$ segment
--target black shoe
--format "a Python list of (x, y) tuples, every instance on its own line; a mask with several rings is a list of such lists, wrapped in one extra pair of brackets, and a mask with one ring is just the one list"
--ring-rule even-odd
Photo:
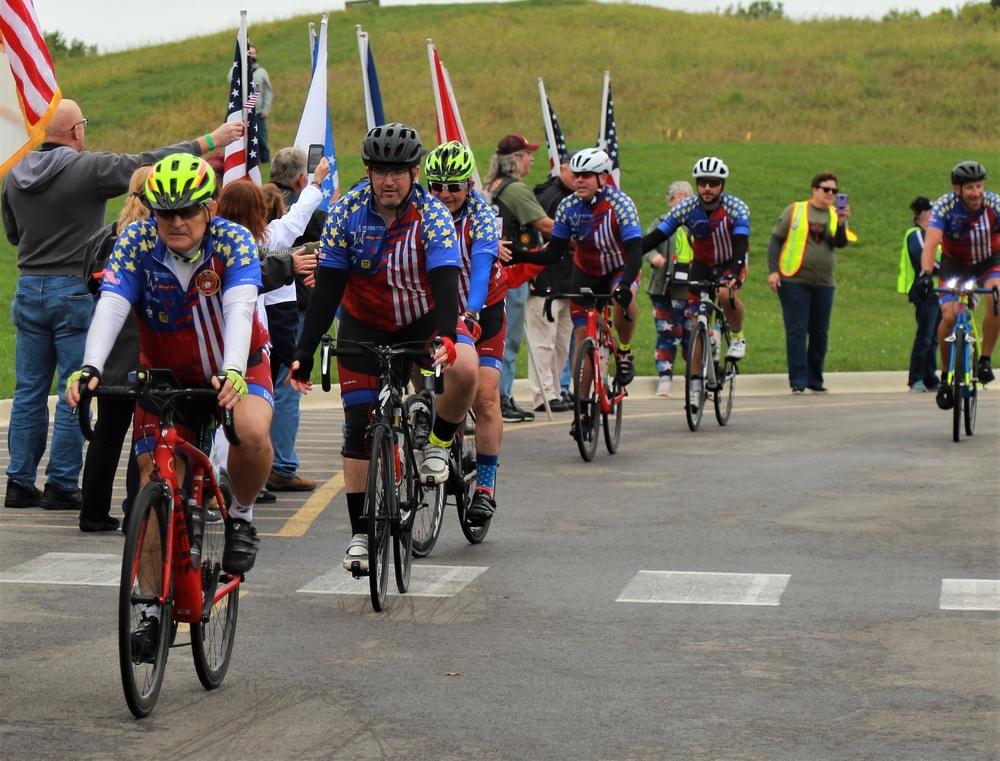
[(828, 390), (822, 386), (808, 385), (807, 387), (810, 392), (816, 394), (827, 394)]
[[(583, 415), (581, 418), (583, 425), (586, 439), (589, 440), (592, 433), (592, 427), (589, 416)], [(575, 440), (580, 440), (580, 434), (577, 428), (577, 423), (575, 419), (568, 434)]]
[(226, 522), (225, 533), (225, 543), (222, 562), (222, 569), (228, 573), (235, 575), (245, 574), (253, 568), (259, 545), (259, 541), (256, 530), (251, 523), (243, 519), (231, 519)]
[(561, 391), (561, 400), (567, 405), (567, 409), (573, 409), (573, 400), (571, 396), (568, 391)]
[(115, 531), (119, 528), (120, 524), (119, 520), (110, 516), (106, 516), (103, 520), (97, 521), (88, 521), (80, 520), (79, 527), (82, 532), (98, 532)]
[(797, 395), (803, 395), (805, 392), (805, 386), (792, 386), (791, 389), (792, 394)]
[(466, 513), (468, 523), (472, 526), (482, 526), (490, 522), (496, 510), (496, 502), (484, 491), (480, 490), (475, 492), (471, 504)]
[(68, 490), (58, 487), (51, 483), (47, 483), (44, 488), (40, 501), (43, 508), (47, 510), (63, 510), (67, 511), (71, 510), (80, 511), (82, 504), (82, 492), (78, 489), (74, 489)]
[(160, 626), (157, 616), (150, 617), (144, 617), (137, 627), (131, 632), (131, 653), (133, 662), (140, 663), (155, 663)]
[(985, 385), (994, 381), (995, 379), (995, 375), (990, 362), (988, 359), (981, 357), (978, 364), (977, 371), (977, 376), (980, 383)]
[(503, 422), (523, 422), (525, 419), (524, 413), (515, 406), (510, 397), (501, 396), (501, 415)]
[(510, 396), (509, 401), (511, 408), (515, 410), (521, 414), (525, 422), (531, 422), (535, 420), (535, 416), (534, 412), (527, 410), (522, 409), (517, 406), (515, 400)]
[[(561, 399), (554, 399), (549, 401), (549, 409), (553, 412), (564, 412), (570, 410), (571, 406)], [(535, 412), (543, 412), (545, 408), (544, 404), (535, 407)]]
[(623, 387), (629, 385), (634, 379), (634, 359), (632, 353), (619, 353), (616, 359), (617, 367), (616, 380)]
[(8, 480), (6, 490), (4, 506), (8, 508), (20, 508), (37, 507), (41, 505), (41, 495), (37, 488), (32, 485), (27, 487), (10, 480)]
[(943, 410), (948, 410), (953, 408), (955, 402), (953, 397), (951, 385), (942, 382), (937, 391), (936, 398), (936, 402), (939, 408)]
[(258, 497), (255, 501), (255, 504), (271, 504), (277, 502), (277, 496), (272, 492), (266, 489), (260, 491)]

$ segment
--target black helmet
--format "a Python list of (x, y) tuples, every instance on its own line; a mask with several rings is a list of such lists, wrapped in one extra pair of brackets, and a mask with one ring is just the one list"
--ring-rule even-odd
[(986, 170), (980, 163), (973, 161), (962, 161), (953, 168), (951, 175), (951, 180), (953, 185), (960, 185), (971, 182), (982, 181), (986, 179)]
[(410, 169), (418, 166), (424, 154), (423, 148), (418, 134), (412, 127), (399, 123), (389, 123), (374, 127), (366, 135), (363, 142), (362, 156), (364, 165), (371, 168), (392, 169)]

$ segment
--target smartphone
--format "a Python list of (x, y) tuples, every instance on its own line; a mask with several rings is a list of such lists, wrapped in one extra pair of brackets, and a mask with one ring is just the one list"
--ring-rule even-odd
[(310, 174), (314, 173), (324, 155), (325, 147), (323, 144), (311, 144), (308, 149), (307, 166), (307, 173)]
[(838, 211), (842, 211), (848, 204), (848, 194), (844, 193), (838, 193), (836, 197), (836, 207)]

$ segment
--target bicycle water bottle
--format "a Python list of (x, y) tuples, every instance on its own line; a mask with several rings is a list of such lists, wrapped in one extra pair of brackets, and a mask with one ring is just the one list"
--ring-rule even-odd
[(715, 361), (718, 362), (720, 355), (720, 350), (719, 333), (716, 326), (712, 326), (710, 332), (710, 341), (712, 349), (712, 354)]
[(395, 483), (398, 488), (402, 483), (402, 460), (405, 442), (402, 428), (401, 417), (402, 411), (400, 408), (394, 416), (396, 423), (394, 430), (395, 435), (394, 440)]
[(609, 359), (609, 347), (605, 344), (602, 343), (599, 347), (599, 357), (600, 373), (602, 377), (607, 375)]
[(189, 498), (187, 503), (189, 518), (189, 523), (191, 534), (191, 546), (190, 553), (197, 567), (200, 562), (204, 528), (204, 513), (201, 507), (193, 498)]

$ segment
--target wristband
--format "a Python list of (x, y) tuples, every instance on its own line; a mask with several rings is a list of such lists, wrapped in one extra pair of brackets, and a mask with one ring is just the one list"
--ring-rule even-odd
[(315, 186), (316, 188), (321, 190), (322, 188), (322, 184), (318, 181), (314, 180), (311, 184)]
[(205, 137), (204, 135), (209, 150), (214, 150), (215, 146), (212, 139), (210, 134), (206, 132)]

